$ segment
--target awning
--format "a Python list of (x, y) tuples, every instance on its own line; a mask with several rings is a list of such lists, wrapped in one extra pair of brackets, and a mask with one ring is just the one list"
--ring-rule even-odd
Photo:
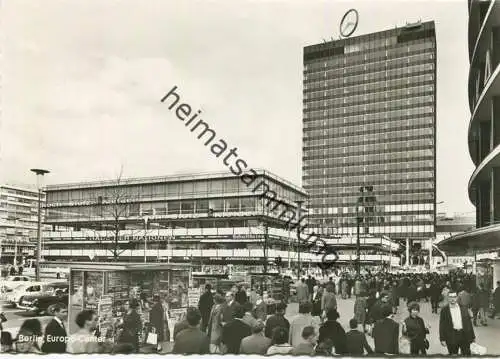
[(474, 253), (487, 252), (498, 250), (500, 250), (500, 224), (496, 224), (476, 229), (449, 237), (438, 244), (439, 248), (446, 252), (447, 255), (473, 255)]

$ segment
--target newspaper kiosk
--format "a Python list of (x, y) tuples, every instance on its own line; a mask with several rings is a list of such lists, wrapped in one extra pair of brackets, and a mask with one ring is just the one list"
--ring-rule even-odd
[(119, 325), (124, 313), (124, 306), (130, 299), (135, 299), (141, 304), (138, 310), (143, 327), (142, 334), (139, 339), (139, 343), (145, 343), (149, 319), (149, 312), (154, 294), (159, 294), (162, 299), (167, 298), (171, 309), (187, 306), (190, 271), (190, 265), (174, 264), (146, 264), (132, 263), (70, 262), (65, 264), (70, 268), (69, 279), (70, 294), (69, 298), (68, 317), (69, 335), (79, 330), (74, 320), (79, 312), (86, 309), (94, 310), (98, 315), (98, 327), (95, 335), (107, 343), (116, 343)]

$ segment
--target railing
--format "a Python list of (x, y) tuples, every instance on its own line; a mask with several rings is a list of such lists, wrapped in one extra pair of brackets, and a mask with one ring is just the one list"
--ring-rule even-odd
[[(132, 236), (138, 239), (145, 235), (151, 236), (152, 235), (173, 237), (180, 236), (236, 236), (234, 239), (238, 240), (237, 236), (256, 236), (263, 238), (265, 231), (264, 226), (258, 227), (210, 228), (179, 228), (173, 229), (155, 228), (151, 228), (147, 230), (121, 230), (119, 233), (120, 237), (127, 237)], [(67, 239), (72, 240), (88, 240), (87, 237), (99, 239), (108, 238), (113, 235), (111, 230), (103, 231), (97, 231), (84, 230), (80, 231), (44, 232), (44, 241), (47, 242)], [(362, 246), (367, 244), (374, 245), (381, 245), (395, 250), (399, 248), (398, 244), (386, 238), (380, 237), (360, 237), (360, 243)], [(293, 243), (297, 242), (297, 232), (283, 229), (273, 228), (268, 228), (268, 237), (280, 237)], [(325, 238), (325, 243), (333, 245), (356, 245), (356, 238), (348, 236), (338, 238)], [(305, 233), (301, 235), (302, 240), (306, 239), (307, 235)], [(310, 241), (314, 240), (311, 237)]]
[[(219, 259), (229, 261), (233, 258), (234, 260), (249, 259), (254, 259), (256, 263), (263, 258), (263, 249), (158, 249), (147, 249), (145, 254), (149, 257), (180, 258), (186, 259), (195, 258)], [(112, 257), (112, 252), (108, 249), (90, 249), (81, 248), (77, 249), (44, 249), (42, 252), (44, 257), (76, 257), (87, 256), (91, 258), (96, 257)], [(360, 255), (361, 261), (382, 262), (390, 262), (394, 265), (399, 264), (399, 258), (393, 256), (376, 254)], [(297, 262), (297, 253), (278, 250), (268, 250), (268, 259), (271, 260), (279, 256), (282, 258), (283, 262), (287, 262), (289, 257), (292, 262)], [(310, 262), (317, 263), (321, 262), (322, 256), (306, 252), (300, 254), (301, 261), (304, 263)], [(120, 257), (133, 257), (144, 258), (144, 249), (134, 249), (121, 252)], [(345, 254), (340, 254), (338, 260), (343, 262), (356, 260), (356, 255)]]

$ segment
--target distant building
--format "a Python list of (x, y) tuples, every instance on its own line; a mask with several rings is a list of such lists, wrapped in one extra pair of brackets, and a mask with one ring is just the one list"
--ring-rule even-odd
[(435, 237), (436, 168), (435, 136), (436, 129), (436, 37), (434, 21), (411, 24), (398, 28), (304, 47), (303, 112), (303, 187), (309, 194), (310, 222), (315, 231), (327, 235), (355, 235), (359, 221), (360, 233), (387, 237), (405, 243), (407, 239), (421, 241)]
[(31, 189), (23, 187), (4, 184), (0, 186), (0, 263), (4, 264), (7, 263), (15, 264), (24, 263), (24, 260), (35, 255), (36, 232), (37, 228), (38, 212), (38, 193), (36, 189)]
[(438, 244), (445, 239), (452, 236), (466, 232), (472, 230), (476, 228), (476, 220), (474, 216), (462, 214), (453, 214), (453, 215), (441, 213), (437, 215), (436, 222), (436, 239), (435, 244)]
[[(469, 231), (475, 228), (475, 217), (470, 215), (462, 214), (452, 214), (438, 213), (436, 221), (436, 239), (433, 243), (434, 245), (438, 245), (447, 238)], [(451, 253), (446, 258), (446, 262), (437, 249), (433, 251), (434, 266), (448, 264), (448, 265), (463, 268), (464, 263), (471, 264), (474, 260), (474, 256), (468, 256), (454, 255)]]

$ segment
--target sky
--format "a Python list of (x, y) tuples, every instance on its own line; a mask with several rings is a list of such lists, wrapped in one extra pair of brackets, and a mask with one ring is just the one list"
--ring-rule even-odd
[(467, 95), (468, 62), (467, 37), (467, 1), (394, 1), (379, 0), (350, 2), (305, 0), (221, 0), (205, 1), (135, 0), (3, 0), (2, 5), (1, 57), (0, 182), (31, 185), (37, 182), (29, 168), (43, 168), (52, 171), (46, 176), (45, 184), (51, 184), (115, 178), (122, 170), (124, 177), (160, 176), (179, 173), (225, 171), (226, 167), (176, 117), (160, 100), (174, 85), (183, 102), (202, 111), (200, 118), (206, 121), (253, 168), (264, 168), (296, 184), (301, 186), (303, 47), (332, 38), (339, 39), (339, 24), (344, 12), (355, 7), (360, 15), (358, 28), (353, 36), (403, 26), (408, 22), (435, 20), (436, 24), (437, 48), (437, 197), (439, 212), (471, 213), (474, 209), (467, 196), (467, 183), (474, 169), (467, 147), (467, 131), (470, 114)]

